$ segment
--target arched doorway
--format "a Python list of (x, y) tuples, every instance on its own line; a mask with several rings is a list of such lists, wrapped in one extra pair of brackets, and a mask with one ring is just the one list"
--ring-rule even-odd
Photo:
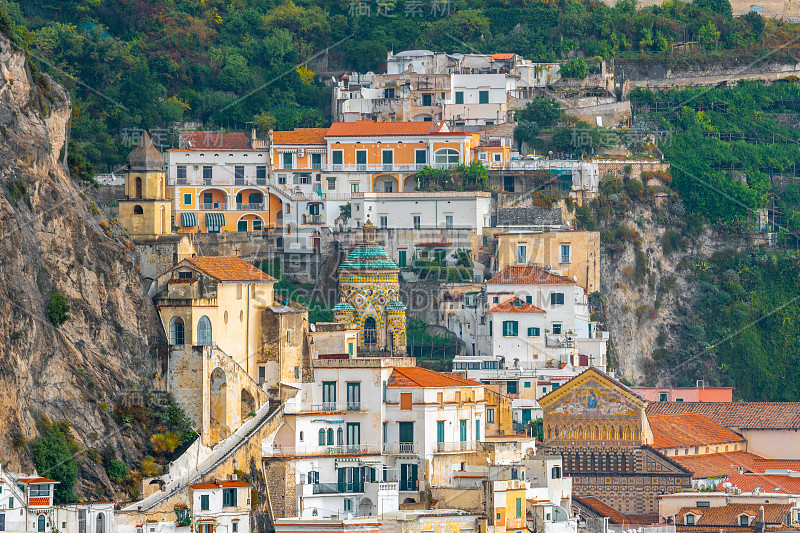
[(207, 316), (204, 315), (199, 319), (197, 327), (197, 345), (204, 346), (210, 346), (212, 343), (212, 330), (210, 321)]
[(255, 402), (253, 397), (247, 390), (243, 389), (241, 391), (241, 397), (240, 406), (241, 410), (240, 415), (242, 421), (249, 417), (251, 413), (255, 413)]
[(368, 498), (366, 497), (361, 500), (359, 507), (359, 516), (372, 516), (374, 513), (374, 507), (373, 502)]
[(105, 525), (104, 516), (101, 512), (97, 515), (96, 522), (96, 526), (95, 533), (104, 533), (104, 527)]
[(404, 178), (403, 185), (403, 192), (412, 192), (416, 190), (417, 186), (417, 180), (413, 175), (409, 175)]
[(37, 531), (41, 533), (45, 532), (46, 523), (46, 519), (44, 514), (40, 514), (39, 516), (38, 514), (37, 525)]
[(136, 177), (135, 182), (135, 198), (142, 198), (143, 191), (142, 190), (142, 178), (140, 177)]
[(210, 431), (213, 443), (227, 436), (227, 381), (225, 373), (219, 366), (213, 370), (210, 380)]
[(399, 192), (399, 187), (398, 180), (395, 176), (389, 175), (381, 175), (377, 177), (376, 176), (373, 187), (373, 192), (386, 193), (393, 193)]
[(365, 319), (364, 324), (363, 338), (365, 347), (374, 347), (377, 343), (377, 331), (375, 318), (370, 316)]

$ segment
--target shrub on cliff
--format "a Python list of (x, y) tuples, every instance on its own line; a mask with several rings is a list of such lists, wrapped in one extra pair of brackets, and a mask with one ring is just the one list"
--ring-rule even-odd
[(70, 305), (64, 293), (60, 291), (56, 291), (51, 293), (47, 311), (49, 318), (56, 328), (60, 327), (65, 322), (70, 318)]

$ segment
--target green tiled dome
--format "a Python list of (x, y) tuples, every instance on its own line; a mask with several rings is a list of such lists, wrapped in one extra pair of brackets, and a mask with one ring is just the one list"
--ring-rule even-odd
[(389, 310), (405, 310), (408, 308), (401, 302), (397, 301), (395, 302), (391, 302), (386, 305), (386, 309)]
[(399, 270), (398, 267), (381, 246), (373, 242), (362, 242), (355, 247), (345, 260), (341, 264), (339, 270)]
[(335, 311), (355, 311), (355, 309), (350, 303), (346, 302), (340, 302), (335, 305), (332, 310)]

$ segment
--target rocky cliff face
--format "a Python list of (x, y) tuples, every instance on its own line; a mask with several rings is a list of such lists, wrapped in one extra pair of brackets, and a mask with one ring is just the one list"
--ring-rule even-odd
[[(0, 34), (0, 184), (2, 188), (0, 206), (0, 455), (11, 470), (28, 471), (33, 467), (25, 443), (38, 435), (37, 422), (42, 414), (54, 420), (66, 420), (72, 424), (72, 436), (84, 450), (112, 448), (132, 465), (140, 455), (136, 437), (112, 419), (113, 407), (131, 390), (148, 390), (161, 371), (159, 353), (166, 346), (157, 313), (143, 291), (128, 239), (91, 201), (93, 186), (71, 179), (64, 165), (66, 134), (71, 111), (68, 93), (45, 76), (32, 76), (23, 53)], [(87, 495), (109, 485), (103, 467), (83, 455), (78, 491)], [(46, 309), (53, 291), (62, 291), (71, 305), (71, 317), (58, 329), (51, 323)]]

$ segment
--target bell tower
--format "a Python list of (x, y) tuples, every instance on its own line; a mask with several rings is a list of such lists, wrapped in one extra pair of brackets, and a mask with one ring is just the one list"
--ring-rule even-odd
[(125, 173), (125, 199), (119, 201), (119, 219), (122, 226), (132, 237), (134, 242), (138, 242), (157, 239), (159, 236), (171, 234), (172, 216), (170, 200), (166, 196), (166, 181), (164, 169), (164, 159), (145, 130), (142, 135), (137, 146), (131, 151), (126, 160), (127, 167)]

